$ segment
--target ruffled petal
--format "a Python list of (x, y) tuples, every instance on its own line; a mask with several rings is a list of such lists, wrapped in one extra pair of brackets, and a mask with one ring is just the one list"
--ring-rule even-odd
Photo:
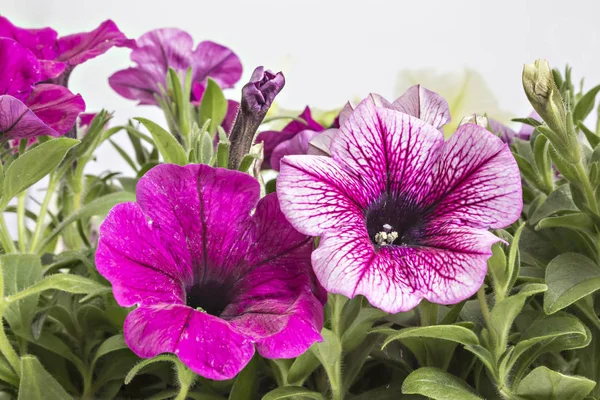
[(293, 226), (302, 233), (313, 236), (318, 236), (329, 230), (335, 230), (353, 220), (363, 218), (363, 209), (375, 198), (379, 195), (379, 188), (367, 186), (359, 178), (349, 174), (330, 158), (315, 156), (286, 156), (281, 163), (281, 170), (277, 180), (277, 192), (279, 197), (281, 209)]
[(127, 39), (125, 35), (120, 31), (114, 22), (110, 20), (105, 20), (99, 27), (92, 31), (74, 34), (62, 37), (58, 39), (57, 44), (59, 53), (57, 59), (59, 61), (67, 62), (70, 66), (75, 66), (83, 63), (104, 53), (114, 46), (134, 48), (135, 41)]
[(10, 22), (7, 18), (0, 16), (0, 37), (6, 37), (14, 40), (32, 52), (38, 59), (49, 60), (54, 60), (57, 54), (57, 47), (56, 42), (57, 36), (57, 32), (50, 28), (34, 29), (26, 29), (17, 27)]
[(2, 141), (20, 139), (30, 139), (39, 136), (56, 136), (59, 134), (48, 126), (41, 120), (23, 103), (14, 97), (3, 94), (0, 98), (0, 138)]
[(240, 80), (242, 73), (242, 65), (240, 60), (235, 53), (226, 47), (211, 41), (204, 41), (199, 43), (192, 56), (193, 72), (193, 81), (204, 83), (209, 76), (212, 79), (222, 88), (231, 88)]
[(142, 104), (153, 105), (158, 104), (153, 94), (159, 94), (160, 90), (158, 86), (158, 82), (163, 82), (155, 79), (150, 73), (143, 69), (135, 67), (131, 67), (124, 70), (117, 71), (109, 77), (109, 85), (120, 95), (128, 99), (137, 100)]
[(59, 77), (66, 69), (67, 65), (66, 63), (50, 60), (38, 60), (40, 65), (40, 81), (45, 81)]
[(263, 148), (264, 160), (262, 166), (263, 169), (271, 169), (270, 159), (274, 149), (281, 143), (291, 139), (296, 135), (296, 132), (264, 131), (258, 135), (256, 139), (256, 143), (263, 143)]
[(433, 185), (431, 173), (433, 167), (443, 145), (443, 136), (440, 131), (414, 117), (389, 109), (375, 107), (371, 101), (364, 101), (348, 118), (333, 140), (331, 146), (332, 158), (346, 170), (350, 170), (361, 179), (363, 187), (376, 188), (376, 192), (403, 196), (415, 204), (419, 204), (428, 194), (429, 188)]
[(437, 129), (441, 129), (445, 125), (451, 121), (450, 113), (448, 104), (445, 99), (436, 93), (429, 90), (419, 85), (414, 85), (408, 89), (405, 93), (392, 104), (393, 108), (399, 111), (413, 116), (433, 126)]
[(38, 61), (33, 53), (12, 39), (0, 37), (0, 95), (10, 95), (22, 101), (31, 93), (34, 84), (38, 82), (40, 78), (40, 66)]
[(81, 112), (85, 111), (85, 103), (80, 94), (74, 95), (66, 88), (62, 86), (51, 84), (37, 84), (25, 103), (38, 117), (59, 134), (63, 134), (67, 132), (72, 128)]
[(193, 279), (191, 275), (192, 268), (189, 255), (180, 247), (180, 243), (166, 232), (156, 227), (135, 203), (124, 203), (116, 206), (111, 210), (100, 228), (100, 237), (96, 254), (96, 265), (99, 273), (112, 283), (115, 298), (120, 305), (127, 307), (136, 304), (151, 304), (160, 302), (184, 304), (186, 297), (184, 286)]
[(319, 132), (325, 129), (324, 127), (313, 119), (311, 111), (308, 105), (298, 117), (307, 122), (305, 123), (301, 122), (297, 120), (293, 120), (285, 126), (282, 130), (282, 132), (287, 133), (297, 133), (307, 129)]
[(288, 140), (281, 143), (274, 148), (270, 158), (270, 167), (278, 172), (280, 168), (280, 162), (283, 157), (289, 155), (300, 155), (307, 154), (309, 149), (309, 142), (319, 133), (311, 130), (305, 130), (298, 133)]
[(315, 272), (321, 283), (328, 291), (351, 297), (360, 294), (365, 295), (371, 304), (387, 312), (394, 313), (412, 309), (424, 298), (437, 303), (452, 304), (470, 297), (482, 284), (487, 268), (486, 260), (491, 256), (490, 246), (499, 240), (487, 231), (465, 228), (457, 228), (438, 230), (436, 234), (422, 239), (418, 246), (386, 246), (376, 249), (370, 241), (364, 227), (357, 222), (354, 226), (322, 237), (319, 248), (312, 253), (312, 261)]
[(185, 249), (190, 256), (196, 283), (201, 285), (205, 281), (225, 282), (231, 278), (231, 271), (246, 254), (248, 243), (244, 238), (250, 218), (250, 214), (259, 200), (259, 183), (247, 174), (230, 170), (194, 164), (185, 167), (169, 164), (162, 164), (147, 172), (139, 181), (136, 189), (137, 201), (143, 211), (163, 234), (171, 238), (172, 245), (179, 249)]
[(254, 347), (250, 339), (241, 334), (226, 321), (183, 305), (172, 305), (159, 304), (151, 306), (142, 306), (130, 313), (125, 321), (124, 334), (127, 345), (140, 357), (149, 358), (165, 352), (175, 353), (183, 363), (196, 373), (208, 379), (223, 380), (232, 378), (240, 372), (250, 360), (254, 353)]
[(428, 206), (434, 210), (426, 217), (428, 221), (434, 221), (438, 224), (448, 224), (481, 228), (502, 228), (508, 226), (519, 218), (522, 208), (522, 190), (519, 170), (508, 146), (495, 135), (474, 124), (467, 124), (460, 127), (444, 145), (443, 152), (433, 171), (435, 186), (428, 197)]

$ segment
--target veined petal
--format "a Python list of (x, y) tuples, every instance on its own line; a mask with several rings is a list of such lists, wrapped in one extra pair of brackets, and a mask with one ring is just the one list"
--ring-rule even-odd
[(455, 228), (443, 230), (437, 230), (436, 234), (423, 239), (418, 246), (386, 246), (375, 249), (368, 237), (364, 228), (359, 224), (347, 229), (323, 236), (318, 249), (313, 252), (312, 259), (314, 270), (322, 285), (330, 292), (343, 294), (350, 297), (360, 294), (365, 295), (371, 304), (387, 312), (394, 313), (412, 309), (424, 298), (437, 303), (446, 304), (453, 304), (470, 297), (482, 284), (487, 268), (486, 262), (491, 254), (490, 246), (499, 240), (487, 231), (468, 228)]
[(127, 39), (125, 35), (120, 31), (114, 22), (110, 20), (105, 20), (99, 27), (92, 31), (74, 34), (62, 37), (58, 39), (57, 44), (59, 53), (57, 59), (58, 61), (62, 61), (67, 63), (71, 66), (79, 65), (88, 60), (96, 57), (104, 53), (114, 46), (134, 48), (135, 41)]
[(120, 305), (127, 307), (136, 304), (151, 304), (159, 302), (184, 304), (186, 295), (184, 288), (186, 283), (192, 280), (191, 272), (192, 268), (189, 255), (179, 249), (176, 240), (160, 229), (156, 228), (136, 203), (123, 203), (114, 207), (100, 227), (100, 238), (96, 254), (96, 265), (99, 272), (112, 283), (115, 298)]
[(377, 188), (377, 193), (401, 194), (415, 204), (419, 204), (428, 194), (429, 188), (433, 185), (431, 172), (443, 144), (443, 136), (440, 131), (414, 117), (393, 110), (375, 107), (372, 102), (365, 101), (351, 114), (332, 141), (331, 148), (332, 158), (346, 170), (350, 170), (362, 180), (362, 187)]
[(280, 162), (283, 157), (289, 155), (302, 155), (307, 154), (309, 147), (309, 142), (319, 133), (311, 130), (305, 130), (296, 134), (290, 139), (280, 143), (274, 148), (270, 158), (270, 167), (278, 172), (280, 168)]
[(22, 101), (31, 93), (34, 84), (38, 82), (40, 77), (40, 65), (33, 53), (12, 39), (0, 37), (0, 95), (10, 95)]
[(460, 127), (444, 145), (443, 152), (433, 171), (435, 186), (428, 197), (429, 205), (433, 210), (426, 218), (439, 224), (443, 223), (472, 226), (478, 228), (503, 228), (517, 220), (522, 210), (522, 194), (520, 172), (508, 146), (496, 136), (485, 129), (473, 124), (467, 124)]
[(206, 165), (191, 164), (184, 167), (170, 164), (162, 164), (149, 171), (138, 183), (136, 191), (137, 201), (141, 208), (163, 234), (171, 238), (171, 246), (178, 249), (178, 253), (187, 252), (191, 257), (195, 279), (200, 285), (206, 281), (226, 282), (231, 276), (231, 269), (236, 267), (247, 252), (247, 242), (244, 238), (251, 212), (259, 199), (259, 186), (257, 181), (247, 174), (220, 168), (212, 168)]
[(212, 79), (222, 88), (231, 88), (240, 80), (242, 73), (242, 66), (241, 62), (235, 53), (226, 47), (211, 41), (204, 41), (199, 43), (192, 56), (193, 74), (193, 80), (199, 82), (205, 82), (208, 77)]
[(23, 103), (19, 100), (9, 95), (2, 95), (0, 98), (0, 140), (30, 139), (39, 136), (58, 136), (58, 133), (48, 126), (41, 120)]
[(363, 218), (363, 210), (369, 203), (373, 199), (379, 195), (379, 188), (365, 185), (356, 177), (347, 173), (333, 160), (327, 157), (311, 156), (286, 156), (281, 163), (281, 170), (277, 180), (277, 192), (279, 197), (281, 209), (293, 226), (302, 233), (313, 236), (318, 236), (327, 231), (337, 229), (350, 221)]
[(445, 99), (436, 93), (425, 88), (420, 85), (414, 85), (408, 89), (405, 93), (392, 104), (393, 108), (399, 111), (413, 116), (433, 126), (437, 129), (442, 129), (442, 127), (451, 121), (450, 113), (448, 104)]
[(124, 334), (127, 345), (140, 357), (149, 358), (165, 352), (175, 353), (183, 363), (196, 373), (208, 379), (223, 380), (232, 378), (240, 372), (250, 360), (254, 353), (254, 347), (250, 339), (241, 334), (226, 321), (183, 305), (163, 304), (158, 304), (151, 306), (142, 306), (131, 312), (126, 319), (124, 327)]
[(150, 73), (140, 68), (134, 67), (118, 71), (109, 77), (109, 85), (120, 95), (128, 99), (139, 100), (140, 104), (144, 104), (153, 105), (157, 104), (154, 94), (160, 94), (158, 83), (164, 80), (156, 81)]
[(51, 84), (38, 84), (25, 102), (28, 107), (45, 123), (52, 128), (59, 134), (64, 134), (72, 128), (81, 112), (85, 111), (85, 103), (80, 94), (75, 95), (66, 88), (62, 86)]

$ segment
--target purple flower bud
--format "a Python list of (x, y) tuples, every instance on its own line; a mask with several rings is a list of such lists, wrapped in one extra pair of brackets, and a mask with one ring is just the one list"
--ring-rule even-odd
[(237, 169), (243, 157), (249, 151), (255, 136), (257, 130), (263, 120), (274, 100), (277, 94), (281, 91), (285, 84), (285, 78), (281, 72), (275, 74), (269, 70), (265, 70), (262, 66), (256, 68), (251, 77), (250, 81), (242, 89), (242, 97), (240, 109), (230, 135), (231, 144), (229, 156), (229, 169)]

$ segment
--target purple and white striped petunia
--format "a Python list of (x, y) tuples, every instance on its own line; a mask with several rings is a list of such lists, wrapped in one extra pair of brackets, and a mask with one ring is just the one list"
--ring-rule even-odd
[(444, 119), (433, 125), (404, 113), (366, 101), (341, 120), (341, 127), (331, 143), (331, 157), (306, 155), (285, 157), (281, 163), (281, 171), (277, 181), (277, 190), (282, 211), (295, 228), (304, 234), (321, 237), (320, 246), (312, 253), (312, 265), (318, 279), (328, 291), (352, 297), (358, 294), (365, 295), (373, 305), (391, 313), (408, 310), (414, 307), (424, 298), (435, 303), (452, 304), (469, 297), (481, 286), (487, 269), (486, 262), (491, 254), (491, 245), (499, 240), (487, 229), (506, 227), (518, 218), (522, 208), (522, 197), (518, 167), (507, 145), (485, 129), (473, 124), (463, 125), (446, 143), (439, 128)]
[(193, 39), (187, 32), (174, 28), (165, 28), (151, 31), (144, 34), (137, 41), (137, 47), (131, 52), (131, 59), (138, 65), (114, 73), (109, 79), (109, 84), (117, 93), (126, 98), (139, 101), (139, 104), (157, 105), (154, 95), (161, 95), (161, 86), (166, 89), (166, 77), (169, 67), (173, 68), (183, 78), (188, 68), (192, 67), (192, 76), (191, 101), (197, 104), (201, 100), (209, 76), (223, 89), (232, 87), (241, 79), (242, 65), (236, 54), (226, 47), (211, 41), (203, 41), (193, 50)]
[(127, 316), (124, 327), (125, 340), (132, 350), (141, 357), (152, 357), (165, 352), (175, 353), (181, 361), (198, 374), (211, 379), (228, 379), (233, 377), (249, 362), (255, 351), (268, 358), (292, 358), (301, 354), (317, 341), (321, 341), (324, 295), (312, 272), (310, 259), (313, 243), (311, 238), (298, 232), (289, 224), (280, 210), (276, 193), (259, 199), (259, 183), (251, 176), (235, 171), (201, 165), (180, 166), (165, 164), (151, 169), (137, 184), (137, 203), (124, 203), (113, 208), (100, 228), (100, 236), (96, 257), (97, 270), (112, 283), (115, 298), (121, 306), (139, 306)]

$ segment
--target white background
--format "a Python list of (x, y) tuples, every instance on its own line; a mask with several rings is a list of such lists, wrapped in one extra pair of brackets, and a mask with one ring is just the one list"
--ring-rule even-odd
[[(554, 66), (573, 65), (576, 79), (585, 76), (588, 88), (600, 81), (600, 49), (599, 36), (600, 2), (571, 0), (497, 1), (438, 0), (434, 1), (325, 1), (303, 0), (202, 1), (74, 0), (0, 0), (0, 12), (18, 26), (29, 27), (51, 26), (64, 35), (94, 29), (101, 21), (110, 18), (132, 39), (149, 30), (161, 27), (179, 27), (189, 32), (198, 41), (209, 39), (227, 45), (239, 55), (244, 66), (243, 83), (257, 64), (283, 71), (287, 79), (286, 87), (277, 100), (285, 108), (302, 108), (307, 104), (322, 108), (339, 107), (348, 101), (374, 91), (393, 99), (399, 70), (432, 68), (442, 73), (472, 68), (480, 72), (498, 100), (500, 108), (516, 116), (524, 116), (530, 111), (521, 86), (521, 66), (538, 58), (546, 58)], [(128, 49), (113, 49), (106, 54), (76, 68), (70, 82), (71, 91), (82, 93), (89, 112), (105, 108), (115, 111), (115, 123), (122, 123), (129, 117), (144, 116), (163, 121), (160, 111), (152, 106), (136, 107), (135, 102), (121, 98), (108, 86), (107, 79), (112, 73), (130, 65)], [(110, 147), (104, 146), (93, 170), (127, 168)], [(239, 92), (229, 90), (227, 96), (237, 99)]]

